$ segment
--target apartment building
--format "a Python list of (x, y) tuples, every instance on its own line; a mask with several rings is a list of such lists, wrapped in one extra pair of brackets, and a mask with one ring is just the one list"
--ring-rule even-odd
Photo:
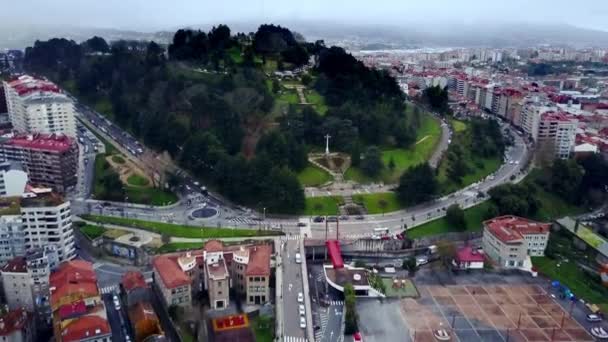
[(73, 101), (65, 94), (52, 82), (26, 75), (17, 78), (11, 81), (3, 82), (3, 85), (9, 117), (14, 129), (22, 133), (38, 133), (66, 135), (72, 137), (76, 137), (76, 132), (75, 113)]
[(578, 121), (574, 118), (562, 112), (555, 112), (551, 111), (542, 113), (538, 129), (538, 150), (539, 156), (542, 160), (550, 162), (556, 158), (564, 159), (569, 158), (575, 145), (576, 136), (576, 132), (578, 125)]
[(493, 218), (482, 223), (484, 227), (482, 242), (484, 252), (498, 267), (505, 268), (522, 268), (531, 264), (528, 257), (535, 256), (543, 256), (549, 239), (550, 227), (550, 223), (542, 223), (519, 217), (510, 215)]
[(23, 226), (18, 204), (17, 203), (18, 199), (7, 199), (4, 201), (0, 202), (0, 207), (4, 207), (0, 211), (0, 264), (3, 264), (17, 256), (23, 256), (26, 252), (26, 245), (25, 232)]
[(78, 145), (75, 140), (69, 137), (65, 136), (38, 134), (18, 135), (10, 134), (0, 138), (0, 161), (11, 161), (18, 162), (22, 165), (32, 184), (51, 187), (55, 192), (64, 193), (71, 187), (77, 185), (78, 153)]
[(210, 252), (206, 250), (204, 258), (205, 261), (204, 286), (208, 293), (210, 304), (213, 309), (225, 309), (229, 304), (230, 275), (224, 258), (222, 250)]
[[(163, 255), (153, 258), (153, 268), (154, 282), (161, 294), (164, 301), (167, 306), (176, 305), (190, 307), (192, 302), (191, 285), (192, 281), (191, 276), (195, 266), (190, 263), (186, 266), (191, 266), (193, 267), (183, 268), (178, 264), (177, 257)], [(196, 265), (196, 260), (194, 257), (194, 262)]]
[(50, 323), (51, 315), (49, 278), (52, 271), (56, 269), (59, 264), (59, 260), (55, 246), (50, 245), (28, 251), (25, 256), (28, 272), (32, 281), (31, 290), (34, 301), (39, 322), (45, 322)]
[(52, 245), (56, 247), (58, 258), (60, 262), (73, 259), (75, 256), (74, 239), (72, 227), (72, 218), (70, 206), (70, 202), (66, 200), (61, 196), (51, 192), (38, 193), (35, 197), (25, 198), (21, 199), (21, 207), (20, 209), (25, 237), (26, 249), (42, 248)]
[(3, 267), (0, 268), (0, 272), (2, 279), (2, 284), (4, 293), (8, 307), (13, 310), (20, 308), (24, 308), (27, 312), (34, 312), (34, 301), (31, 289), (33, 281), (30, 274), (27, 269), (26, 257), (20, 256), (14, 258), (6, 263)]
[(537, 98), (528, 98), (523, 103), (521, 112), (520, 116), (519, 125), (525, 133), (529, 135), (534, 141), (538, 141), (538, 133), (541, 119), (541, 115), (545, 112), (551, 111), (554, 107), (547, 105), (543, 103)]
[(20, 196), (24, 193), (26, 185), (28, 181), (28, 175), (23, 169), (20, 163), (14, 162), (7, 161), (3, 162), (0, 162), (0, 197), (15, 196)]
[(61, 263), (56, 271), (51, 273), (49, 281), (54, 340), (58, 342), (73, 342), (77, 341), (96, 342), (111, 342), (112, 333), (107, 316), (106, 308), (99, 292), (96, 275), (92, 263), (81, 260), (73, 260)]

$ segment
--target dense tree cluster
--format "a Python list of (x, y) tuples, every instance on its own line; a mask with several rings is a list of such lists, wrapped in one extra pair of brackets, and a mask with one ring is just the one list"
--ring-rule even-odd
[(423, 90), (422, 97), (422, 101), (432, 109), (432, 110), (441, 114), (445, 114), (449, 112), (448, 99), (448, 93), (447, 88), (441, 88), (438, 84), (437, 86), (429, 87)]
[(493, 204), (492, 213), (487, 216), (505, 215), (508, 214), (526, 217), (530, 217), (534, 215), (540, 207), (540, 203), (536, 196), (536, 187), (532, 184), (523, 183), (517, 184), (512, 184), (508, 183), (493, 188), (488, 192)]
[(345, 309), (345, 334), (351, 335), (359, 331), (358, 326), (358, 314), (356, 310), (356, 300), (355, 291), (353, 285), (348, 282), (344, 287)]
[(177, 60), (196, 60), (202, 62), (212, 62), (217, 65), (220, 60), (225, 58), (225, 52), (234, 44), (229, 26), (224, 25), (220, 25), (212, 28), (208, 33), (203, 32), (199, 30), (181, 29), (176, 32), (171, 43), (168, 48), (169, 58)]
[(410, 168), (404, 172), (400, 179), (398, 188), (397, 189), (397, 195), (401, 202), (408, 205), (418, 204), (432, 199), (435, 195), (438, 189), (438, 185), (432, 168), (428, 164), (424, 163)]

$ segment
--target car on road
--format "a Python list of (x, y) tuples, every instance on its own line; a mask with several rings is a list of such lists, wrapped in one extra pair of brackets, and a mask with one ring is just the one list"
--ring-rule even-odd
[(338, 220), (339, 219), (335, 216), (330, 216), (328, 217), (327, 218), (327, 222), (337, 222)]
[(297, 225), (299, 227), (306, 227), (306, 223), (304, 222), (298, 222)]
[(357, 220), (363, 220), (366, 218), (362, 215), (359, 215), (354, 218)]
[(304, 329), (305, 327), (306, 329), (306, 321), (305, 317), (300, 317), (300, 328)]
[(296, 253), (295, 256), (295, 262), (299, 264), (303, 261), (301, 259), (301, 255), (300, 253)]
[(121, 309), (120, 302), (117, 295), (114, 295), (113, 297), (113, 301), (115, 308), (117, 311)]
[(587, 315), (586, 316), (586, 320), (589, 322), (598, 322), (602, 321), (602, 317), (596, 314), (589, 314)]
[(322, 222), (324, 221), (324, 217), (320, 216), (318, 216), (314, 218), (313, 221), (313, 222), (318, 223)]
[(303, 303), (304, 300), (302, 292), (299, 292), (297, 297), (297, 301), (300, 303)]
[(340, 221), (341, 220), (345, 221), (349, 219), (349, 216), (347, 215), (341, 215), (340, 217)]
[(300, 304), (299, 307), (299, 314), (302, 316), (306, 315), (305, 314), (305, 306), (302, 304)]

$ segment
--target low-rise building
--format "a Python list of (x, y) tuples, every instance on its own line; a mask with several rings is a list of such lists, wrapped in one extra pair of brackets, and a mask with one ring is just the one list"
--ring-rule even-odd
[(37, 341), (36, 326), (32, 315), (23, 309), (16, 309), (14, 310), (10, 310), (4, 314), (0, 315), (0, 340), (10, 342), (33, 342)]
[(140, 342), (145, 341), (150, 338), (164, 336), (158, 317), (149, 302), (140, 302), (129, 307), (128, 312), (129, 319), (131, 322), (135, 335), (135, 341)]
[(112, 335), (105, 306), (98, 289), (96, 274), (91, 263), (83, 260), (74, 260), (61, 263), (57, 270), (51, 274), (49, 282), (53, 327), (55, 341), (60, 342), (84, 341), (89, 342), (110, 342)]
[(550, 224), (533, 221), (528, 219), (510, 215), (497, 217), (483, 222), (484, 229), (482, 242), (484, 253), (498, 266), (504, 268), (528, 268), (532, 266), (529, 257), (534, 256), (543, 256), (548, 242), (550, 230)]
[(210, 304), (213, 309), (225, 309), (229, 304), (229, 299), (230, 277), (222, 251), (207, 253), (206, 251), (205, 260), (204, 286), (208, 293)]
[(192, 270), (183, 270), (178, 263), (176, 257), (162, 255), (154, 258), (153, 261), (153, 268), (154, 282), (157, 286), (167, 306), (175, 305), (182, 306), (190, 306), (192, 298), (191, 289), (192, 280), (186, 272)]
[(483, 269), (484, 265), (485, 257), (483, 250), (474, 248), (470, 246), (464, 246), (458, 250), (452, 261), (452, 267), (457, 270)]

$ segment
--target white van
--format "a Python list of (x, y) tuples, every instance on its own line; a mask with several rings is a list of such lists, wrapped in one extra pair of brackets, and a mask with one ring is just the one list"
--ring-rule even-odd
[(296, 253), (295, 255), (295, 259), (296, 263), (300, 264), (302, 262), (301, 258), (301, 254), (300, 253)]

